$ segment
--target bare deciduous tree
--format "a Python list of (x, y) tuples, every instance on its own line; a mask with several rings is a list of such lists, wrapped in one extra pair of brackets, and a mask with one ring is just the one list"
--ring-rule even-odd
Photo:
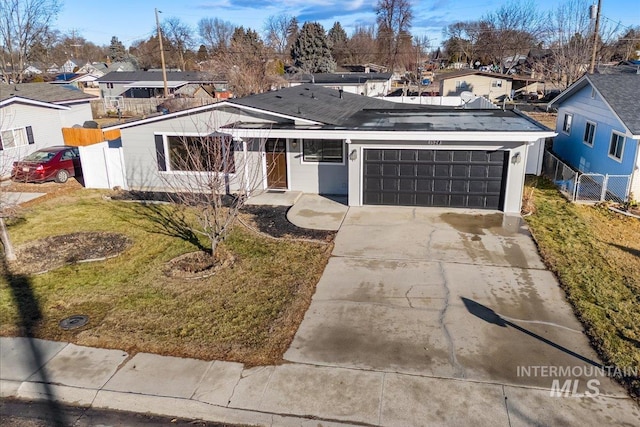
[(229, 134), (212, 131), (209, 135), (200, 136), (168, 137), (169, 151), (164, 159), (170, 170), (180, 172), (176, 174), (167, 174), (162, 177), (167, 188), (171, 190), (172, 196), (179, 206), (189, 211), (184, 213), (183, 218), (194, 218), (188, 230), (209, 240), (210, 255), (215, 257), (219, 243), (226, 238), (248, 197), (263, 187), (263, 178), (261, 168), (256, 167), (255, 159), (251, 154), (262, 153), (265, 142), (260, 140), (244, 142), (235, 140)]
[(5, 75), (8, 75), (10, 80), (19, 84), (24, 78), (23, 74), (31, 47), (41, 40), (50, 29), (50, 25), (57, 15), (60, 9), (60, 2), (56, 0), (0, 0), (0, 67)]
[[(393, 71), (396, 64), (397, 57), (403, 45), (406, 46), (406, 37), (409, 33), (412, 23), (413, 15), (410, 0), (378, 0), (375, 10), (378, 27), (377, 41), (382, 62)], [(407, 44), (410, 48), (411, 43)]]
[(174, 50), (182, 70), (186, 70), (187, 68), (185, 57), (188, 51), (192, 49), (195, 42), (192, 28), (175, 17), (171, 17), (163, 22), (162, 27), (162, 33), (164, 37), (168, 39), (170, 47)]
[(375, 28), (373, 26), (367, 27), (359, 26), (355, 28), (353, 35), (347, 40), (347, 49), (345, 62), (353, 64), (361, 64), (374, 62), (376, 58)]
[(229, 48), (232, 35), (234, 31), (234, 25), (229, 22), (216, 18), (203, 18), (198, 23), (198, 32), (204, 44), (210, 53), (215, 55), (218, 52), (225, 51)]
[(289, 15), (284, 14), (280, 15), (272, 15), (267, 18), (264, 27), (266, 44), (278, 54), (281, 55), (281, 59), (285, 59), (283, 55), (287, 52), (289, 29), (293, 18)]

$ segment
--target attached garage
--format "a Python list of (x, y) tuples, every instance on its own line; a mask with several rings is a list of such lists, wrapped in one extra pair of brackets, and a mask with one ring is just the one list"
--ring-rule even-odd
[(490, 151), (478, 150), (418, 149), (363, 149), (363, 205), (386, 205), (452, 207), (486, 209), (502, 209), (504, 204), (506, 178), (508, 167), (508, 151), (500, 150)]

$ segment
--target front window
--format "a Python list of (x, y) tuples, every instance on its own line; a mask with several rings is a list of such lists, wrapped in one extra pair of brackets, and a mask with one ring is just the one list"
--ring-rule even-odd
[(0, 132), (0, 150), (15, 148), (27, 145), (28, 141), (26, 128), (18, 128), (14, 129), (4, 130)]
[(594, 139), (596, 126), (594, 123), (588, 122), (587, 122), (585, 127), (585, 131), (584, 135), (583, 140), (584, 143), (590, 146), (593, 146)]
[(620, 161), (622, 158), (624, 147), (625, 137), (613, 131), (610, 143), (609, 152), (609, 156)]
[(565, 113), (564, 118), (563, 127), (562, 129), (564, 133), (570, 134), (572, 122), (573, 115), (571, 114)]
[(316, 162), (339, 163), (343, 163), (343, 141), (341, 140), (304, 139), (303, 142), (303, 161), (308, 162)]
[(203, 172), (212, 171), (228, 173), (235, 173), (234, 150), (234, 143), (231, 137), (223, 136), (204, 136), (200, 137), (186, 136), (168, 136), (167, 139), (170, 171)]
[(467, 85), (466, 81), (463, 80), (459, 80), (455, 82), (456, 84), (456, 88), (459, 89), (466, 89), (467, 87)]
[(503, 81), (501, 80), (493, 80), (492, 83), (492, 87), (497, 88), (501, 88), (503, 85)]

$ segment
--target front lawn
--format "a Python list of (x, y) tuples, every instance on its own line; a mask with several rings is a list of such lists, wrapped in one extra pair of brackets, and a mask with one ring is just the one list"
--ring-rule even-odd
[[(0, 335), (11, 336), (27, 333), (39, 338), (67, 341), (82, 345), (122, 349), (131, 353), (146, 352), (195, 358), (240, 361), (251, 365), (278, 363), (297, 330), (330, 254), (331, 245), (272, 239), (254, 233), (238, 223), (222, 248), (233, 256), (233, 262), (210, 277), (194, 280), (166, 276), (163, 272), (166, 262), (181, 254), (198, 250), (198, 242), (188, 239), (177, 230), (158, 221), (171, 216), (169, 205), (145, 205), (103, 199), (104, 191), (80, 190), (37, 204), (26, 210), (23, 218), (11, 225), (9, 232), (16, 247), (45, 237), (78, 232), (98, 232), (121, 233), (131, 242), (123, 254), (104, 261), (70, 264), (42, 274), (22, 275), (3, 268), (0, 286)], [(59, 328), (59, 322), (69, 315), (89, 315), (88, 326), (68, 331)], [(160, 215), (164, 209), (168, 215)]]
[[(525, 217), (546, 263), (557, 275), (576, 314), (583, 324), (594, 346), (606, 364), (633, 370), (640, 368), (640, 220), (612, 212), (605, 206), (597, 206), (574, 204), (567, 201), (547, 179), (530, 179), (525, 190), (526, 195), (532, 194), (533, 214)], [(626, 378), (625, 382), (633, 395), (640, 396), (640, 377)]]

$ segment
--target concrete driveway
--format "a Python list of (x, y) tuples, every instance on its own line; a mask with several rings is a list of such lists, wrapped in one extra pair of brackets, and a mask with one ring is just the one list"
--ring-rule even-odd
[(554, 379), (561, 386), (570, 379), (573, 395), (597, 391), (599, 395), (626, 397), (624, 390), (594, 367), (601, 365), (554, 277), (545, 267), (529, 234), (519, 217), (511, 217), (495, 212), (392, 207), (351, 207), (337, 235), (333, 254), (319, 283), (310, 308), (284, 359), (292, 362), (468, 381), (548, 390), (554, 388)]

